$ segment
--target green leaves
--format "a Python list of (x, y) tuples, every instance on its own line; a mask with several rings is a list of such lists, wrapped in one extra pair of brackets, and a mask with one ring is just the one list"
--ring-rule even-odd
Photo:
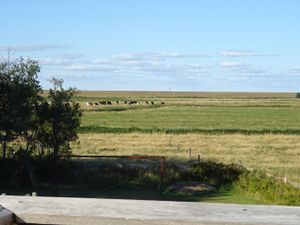
[(37, 79), (37, 75), (40, 70), (40, 68), (37, 61), (29, 59), (27, 61), (22, 58), (9, 65), (7, 62), (0, 63), (0, 141), (2, 153), (2, 158), (6, 158), (6, 152), (8, 143), (18, 138), (26, 138), (33, 130), (36, 125), (36, 108), (38, 105), (41, 98), (39, 94), (41, 93), (42, 89)]
[(81, 112), (78, 104), (73, 101), (73, 98), (76, 93), (76, 89), (72, 88), (66, 89), (63, 88), (63, 80), (54, 78), (50, 81), (53, 83), (53, 89), (50, 89), (48, 97), (44, 98), (40, 95), (42, 90), (38, 80), (38, 74), (40, 70), (38, 62), (34, 60), (21, 58), (10, 65), (6, 62), (0, 63), (0, 140), (2, 155), (2, 159), (6, 158), (9, 147), (9, 143), (18, 139), (22, 139), (22, 144), (19, 144), (18, 148), (25, 148), (26, 151), (37, 152), (43, 156), (54, 155), (55, 160), (70, 154), (70, 142), (74, 141), (78, 138), (77, 134), (80, 123)]
[(55, 160), (70, 154), (70, 147), (69, 142), (74, 141), (78, 138), (77, 134), (80, 124), (81, 111), (80, 110), (79, 105), (72, 100), (77, 91), (73, 88), (65, 89), (63, 87), (63, 80), (53, 79), (54, 88), (49, 90), (49, 95), (41, 105), (39, 112), (40, 124), (38, 134), (38, 138), (41, 144), (46, 148), (50, 148)]

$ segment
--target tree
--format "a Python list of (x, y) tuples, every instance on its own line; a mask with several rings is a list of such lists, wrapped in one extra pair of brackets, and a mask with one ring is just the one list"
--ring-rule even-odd
[(49, 90), (49, 95), (45, 101), (41, 105), (39, 111), (39, 116), (40, 124), (38, 132), (38, 139), (43, 147), (50, 149), (49, 154), (55, 160), (53, 161), (58, 161), (60, 158), (69, 156), (71, 152), (70, 142), (78, 139), (78, 130), (80, 125), (80, 121), (81, 113), (79, 104), (74, 102), (72, 99), (76, 93), (76, 89), (72, 88), (66, 89), (63, 88), (63, 80), (53, 78), (54, 88)]
[(2, 159), (5, 159), (7, 155), (8, 143), (20, 137), (27, 139), (33, 134), (33, 130), (35, 130), (37, 120), (36, 109), (41, 98), (40, 94), (42, 90), (37, 77), (38, 72), (40, 72), (40, 68), (37, 61), (29, 59), (25, 60), (21, 58), (13, 63), (5, 62), (0, 63), (0, 140), (2, 155)]
[(39, 110), (39, 117), (40, 123), (37, 137), (41, 144), (42, 148), (46, 148), (50, 151), (48, 154), (52, 160), (54, 189), (54, 194), (57, 195), (57, 188), (58, 184), (57, 180), (58, 176), (58, 163), (60, 159), (64, 157), (68, 157), (71, 153), (70, 142), (78, 139), (78, 135), (77, 135), (80, 124), (81, 111), (78, 103), (75, 103), (72, 99), (76, 93), (76, 90), (72, 88), (67, 89), (67, 90), (63, 88), (63, 81), (53, 78), (54, 88), (49, 90), (49, 95), (47, 100), (42, 103)]

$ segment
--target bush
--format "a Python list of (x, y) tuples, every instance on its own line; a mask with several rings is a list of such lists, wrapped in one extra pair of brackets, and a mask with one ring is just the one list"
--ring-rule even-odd
[(230, 184), (239, 179), (239, 176), (246, 171), (245, 168), (239, 165), (233, 164), (225, 165), (225, 164), (209, 161), (207, 162), (201, 162), (200, 164), (196, 164), (192, 166), (191, 173), (192, 179), (196, 179), (198, 181), (203, 181), (207, 182), (211, 185), (218, 187), (225, 185)]
[(265, 172), (256, 170), (249, 172), (249, 171), (245, 173), (240, 176), (238, 181), (236, 182), (234, 186), (238, 191), (247, 192), (258, 197), (263, 200), (269, 202), (273, 204), (286, 205), (300, 205), (300, 189), (296, 188), (284, 183), (281, 181), (277, 180), (273, 177), (267, 176)]

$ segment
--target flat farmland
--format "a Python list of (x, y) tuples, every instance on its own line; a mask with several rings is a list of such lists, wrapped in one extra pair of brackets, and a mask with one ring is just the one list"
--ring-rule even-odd
[(239, 163), (250, 169), (261, 169), (280, 177), (286, 176), (290, 179), (300, 183), (300, 136), (296, 135), (250, 135), (232, 134), (218, 135), (196, 134), (168, 134), (160, 133), (144, 134), (138, 133), (116, 134), (96, 134), (88, 133), (86, 134), (80, 134), (80, 144), (73, 145), (73, 151), (77, 154), (122, 155), (161, 155), (173, 160), (190, 160), (189, 153), (191, 148), (191, 159), (196, 161), (199, 154), (203, 160), (212, 160), (225, 163)]
[(189, 131), (198, 130), (211, 130), (218, 129), (225, 132), (232, 130), (257, 131), (261, 131), (266, 130), (272, 132), (290, 130), (298, 130), (300, 127), (300, 107), (227, 107), (222, 107), (184, 106), (165, 106), (157, 108), (137, 108), (120, 111), (88, 111), (84, 112), (82, 122), (82, 127), (100, 127), (102, 126), (114, 128), (127, 128), (134, 127), (142, 129), (181, 130)]
[[(192, 149), (192, 159), (196, 159), (199, 153), (203, 159), (227, 163), (240, 163), (251, 169), (263, 169), (269, 173), (287, 177), (293, 181), (300, 182), (300, 100), (295, 98), (295, 93), (228, 93), (140, 92), (91, 92), (80, 92), (75, 100), (81, 104), (83, 111), (82, 123), (80, 130), (80, 144), (73, 144), (73, 153), (78, 154), (127, 155), (135, 154), (146, 155), (163, 155), (175, 160), (189, 160), (189, 149)], [(87, 106), (85, 102), (98, 102), (100, 101), (111, 101), (112, 105)], [(127, 105), (123, 101), (138, 100), (139, 105)], [(145, 103), (153, 101), (154, 105)]]

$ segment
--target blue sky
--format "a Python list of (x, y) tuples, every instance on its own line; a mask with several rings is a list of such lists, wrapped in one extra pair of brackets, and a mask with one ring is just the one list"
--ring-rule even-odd
[(23, 1), (12, 0), (1, 2), (0, 23), (1, 27), (0, 40), (0, 55), (5, 61), (8, 48), (13, 59), (20, 56), (38, 59), (42, 68), (39, 77), (44, 88), (50, 88), (49, 79), (54, 76), (65, 79), (65, 86), (74, 86), (80, 89), (103, 90), (218, 91), (265, 91), (292, 92), (300, 90), (300, 1), (296, 0), (178, 0), (73, 0)]

